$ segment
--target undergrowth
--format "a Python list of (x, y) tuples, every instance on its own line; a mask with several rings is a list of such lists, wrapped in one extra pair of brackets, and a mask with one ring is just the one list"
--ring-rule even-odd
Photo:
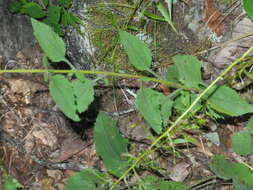
[[(174, 33), (178, 32), (172, 21), (172, 11), (173, 1), (167, 0), (163, 3), (159, 2), (146, 3), (143, 10), (139, 8), (144, 1), (140, 0), (129, 7), (132, 11), (128, 18), (122, 25), (117, 24), (111, 28), (115, 34), (113, 48), (118, 48), (125, 51), (128, 57), (129, 64), (141, 74), (131, 74), (103, 71), (77, 70), (66, 58), (66, 50), (64, 41), (61, 37), (63, 26), (72, 25), (78, 29), (78, 24), (83, 24), (80, 19), (67, 11), (71, 4), (71, 0), (58, 0), (56, 5), (51, 5), (47, 0), (39, 1), (39, 3), (23, 0), (14, 2), (10, 8), (11, 12), (20, 12), (32, 16), (31, 21), (35, 37), (44, 53), (43, 62), (45, 69), (39, 70), (1, 70), (0, 74), (7, 73), (43, 73), (49, 84), (50, 93), (60, 110), (69, 118), (74, 121), (80, 121), (79, 114), (87, 110), (94, 99), (94, 86), (98, 81), (110, 76), (135, 79), (141, 84), (137, 93), (135, 104), (136, 109), (146, 122), (146, 126), (154, 133), (154, 139), (147, 149), (136, 155), (131, 155), (128, 151), (128, 140), (119, 133), (116, 122), (106, 113), (101, 111), (98, 115), (94, 128), (94, 136), (97, 154), (101, 157), (108, 173), (102, 173), (93, 169), (86, 169), (69, 178), (64, 190), (83, 189), (113, 189), (154, 190), (191, 189), (194, 185), (188, 187), (183, 183), (161, 178), (154, 175), (139, 177), (138, 170), (143, 166), (149, 167), (159, 171), (155, 164), (148, 156), (163, 148), (177, 155), (177, 151), (174, 146), (178, 144), (192, 143), (193, 145), (200, 146), (198, 141), (184, 134), (182, 129), (193, 126), (197, 128), (206, 122), (205, 118), (220, 119), (239, 116), (253, 112), (253, 107), (233, 89), (227, 85), (218, 85), (218, 81), (224, 78), (233, 67), (240, 64), (245, 65), (240, 71), (246, 77), (252, 77), (247, 68), (251, 66), (252, 58), (249, 56), (253, 49), (253, 45), (244, 54), (233, 62), (209, 85), (202, 80), (201, 73), (202, 62), (192, 55), (176, 55), (172, 57), (173, 64), (167, 68), (165, 77), (152, 70), (152, 52), (148, 45), (131, 33), (133, 30), (140, 30), (130, 25), (137, 13), (155, 20), (162, 20), (168, 23)], [(217, 177), (227, 180), (231, 180), (236, 189), (253, 189), (253, 176), (251, 163), (242, 162), (238, 163), (229, 161), (223, 155), (214, 155), (211, 160), (209, 166)], [(253, 119), (251, 118), (245, 130), (232, 135), (233, 151), (239, 155), (246, 156), (253, 154)], [(155, 82), (168, 86), (170, 93), (166, 95), (151, 88), (143, 87), (143, 83)], [(65, 62), (73, 69), (69, 70), (59, 70), (47, 69), (52, 62)], [(252, 20), (253, 18), (253, 3), (249, 0), (244, 0), (244, 8)], [(154, 3), (160, 15), (155, 15), (146, 8)], [(101, 77), (94, 80), (84, 77), (89, 74)], [(14, 183), (12, 179), (6, 178), (6, 190), (8, 185)], [(138, 179), (134, 184), (127, 181), (134, 176)], [(182, 137), (174, 137), (175, 131)], [(10, 189), (16, 189), (15, 185)]]

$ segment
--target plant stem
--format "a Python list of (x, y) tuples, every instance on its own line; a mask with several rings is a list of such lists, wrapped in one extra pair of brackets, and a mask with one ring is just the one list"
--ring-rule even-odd
[(221, 79), (236, 65), (240, 62), (253, 50), (253, 46), (252, 46), (239, 58), (237, 59), (226, 68), (204, 91), (202, 91), (199, 95), (184, 113), (178, 117), (174, 123), (161, 135), (149, 146), (148, 150), (144, 151), (141, 155), (137, 157), (135, 161), (122, 175), (110, 188), (109, 190), (113, 190), (116, 185), (123, 179), (148, 155), (154, 151), (156, 145), (164, 138), (169, 135), (169, 134), (180, 122), (192, 109), (209, 90)]
[(15, 70), (0, 70), (0, 74), (7, 73), (48, 73), (46, 72), (55, 73), (78, 73), (96, 75), (103, 75), (117, 77), (127, 78), (138, 79), (146, 81), (150, 81), (159, 83), (167, 85), (174, 88), (178, 88), (186, 90), (193, 90), (198, 92), (199, 91), (198, 89), (190, 88), (187, 87), (176, 83), (167, 81), (165, 80), (149, 77), (139, 75), (135, 75), (123, 73), (110, 72), (106, 71), (87, 70), (52, 70), (40, 69), (28, 70), (22, 69), (19, 69)]

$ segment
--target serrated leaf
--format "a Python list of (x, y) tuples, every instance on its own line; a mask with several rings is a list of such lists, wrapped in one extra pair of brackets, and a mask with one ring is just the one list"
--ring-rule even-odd
[(50, 23), (54, 23), (55, 24), (59, 23), (61, 14), (61, 7), (57, 6), (49, 6), (48, 9), (48, 16), (47, 18)]
[(228, 179), (227, 180), (232, 178), (234, 174), (233, 168), (232, 168), (230, 163), (226, 161), (223, 155), (214, 155), (216, 156), (212, 157), (211, 162), (210, 161), (209, 166), (214, 173), (219, 177), (224, 179)]
[(232, 89), (226, 86), (220, 86), (213, 92), (212, 93), (207, 100), (208, 105), (213, 109), (221, 113), (225, 114), (229, 116), (239, 116), (248, 113), (253, 112), (253, 107), (249, 104), (242, 98)]
[(151, 52), (150, 50), (145, 43), (135, 36), (129, 33), (124, 31), (120, 31), (119, 33), (120, 41), (124, 48), (127, 53), (129, 60), (130, 64), (131, 64), (136, 68), (141, 71), (149, 70), (150, 66), (151, 66), (152, 58)]
[(180, 182), (170, 181), (165, 181), (161, 182), (160, 186), (160, 190), (186, 190), (186, 185)]
[(253, 152), (253, 139), (249, 132), (247, 131), (242, 131), (235, 133), (232, 137), (232, 139), (233, 151), (237, 153), (238, 154), (246, 156), (252, 154)]
[(53, 31), (51, 27), (43, 23), (31, 18), (34, 34), (38, 42), (43, 51), (49, 59), (55, 62), (65, 61), (65, 56), (66, 50), (64, 41), (60, 37), (58, 34)]
[(21, 11), (22, 12), (30, 16), (31, 17), (35, 18), (39, 19), (37, 18), (42, 18), (46, 15), (43, 11), (41, 6), (36, 3), (32, 2), (29, 2), (22, 6)]
[(62, 75), (58, 75), (60, 74), (52, 76), (52, 77), (50, 81), (49, 86), (50, 93), (57, 105), (61, 110), (64, 114), (70, 118), (75, 121), (79, 121), (80, 119), (76, 112), (75, 98), (74, 93), (71, 82), (68, 80)]
[(81, 113), (88, 109), (88, 107), (94, 99), (94, 91), (93, 86), (91, 81), (87, 80), (84, 82), (79, 81), (81, 80), (76, 80), (72, 82), (74, 93), (76, 101), (76, 108), (79, 113)]
[(64, 186), (63, 190), (100, 190), (104, 189), (102, 187), (106, 184), (106, 180), (100, 173), (90, 169), (86, 169), (77, 173), (69, 178), (66, 185)]
[(116, 121), (112, 119), (103, 112), (100, 112), (96, 120), (94, 131), (94, 134), (96, 149), (97, 154), (102, 158), (107, 169), (110, 173), (118, 177), (120, 177), (125, 170), (129, 167), (129, 162), (125, 159), (122, 156), (123, 153), (127, 153), (127, 147), (128, 141), (121, 136), (116, 126)]
[(19, 12), (23, 4), (21, 3), (23, 2), (18, 1), (14, 0), (16, 1), (12, 1), (8, 7), (8, 9), (11, 13), (15, 13)]
[(174, 65), (168, 68), (167, 73), (167, 79), (168, 81), (181, 83), (190, 88), (199, 88), (199, 85), (203, 85), (203, 82), (201, 78), (201, 62), (195, 57), (191, 55), (177, 55), (172, 58), (174, 63)]
[(153, 130), (158, 134), (162, 132), (162, 128), (167, 125), (168, 120), (171, 115), (171, 110), (173, 103), (170, 99), (169, 97), (165, 96), (161, 93), (160, 93), (148, 88), (142, 88), (137, 92), (136, 105), (138, 110)]
[(251, 134), (252, 136), (253, 134), (253, 115), (248, 122), (247, 127), (249, 131)]
[(253, 4), (252, 0), (243, 0), (243, 5), (244, 9), (251, 20), (253, 21)]

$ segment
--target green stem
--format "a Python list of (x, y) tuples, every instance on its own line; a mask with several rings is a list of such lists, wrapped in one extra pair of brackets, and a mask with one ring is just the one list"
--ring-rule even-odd
[(136, 75), (121, 73), (112, 72), (104, 71), (86, 70), (52, 70), (38, 69), (30, 70), (19, 69), (15, 70), (0, 70), (0, 74), (5, 73), (48, 73), (46, 72), (55, 73), (78, 73), (85, 74), (98, 75), (102, 75), (118, 77), (127, 78), (138, 79), (142, 80), (155, 82), (167, 85), (174, 88), (178, 88), (186, 90), (190, 90), (199, 91), (198, 89), (189, 88), (179, 84), (160, 79), (149, 77), (144, 76)]
[(148, 150), (144, 151), (141, 155), (137, 157), (135, 161), (122, 175), (110, 188), (109, 190), (113, 190), (115, 186), (131, 172), (145, 157), (154, 151), (156, 145), (164, 138), (169, 135), (169, 134), (180, 122), (192, 109), (209, 90), (221, 79), (236, 65), (240, 62), (253, 50), (253, 46), (247, 50), (241, 57), (237, 59), (226, 68), (203, 92), (202, 91), (199, 95), (189, 107), (171, 126), (161, 135), (149, 146)]

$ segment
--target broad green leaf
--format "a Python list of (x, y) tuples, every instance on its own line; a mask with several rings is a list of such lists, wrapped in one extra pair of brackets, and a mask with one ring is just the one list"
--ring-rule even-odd
[(212, 93), (207, 100), (207, 104), (213, 109), (220, 113), (225, 114), (229, 116), (239, 116), (244, 114), (253, 112), (253, 107), (249, 104), (242, 98), (232, 89), (226, 86), (223, 86), (219, 87), (213, 92)]
[(71, 82), (68, 80), (62, 75), (58, 74), (59, 75), (53, 75), (50, 81), (49, 86), (50, 93), (57, 105), (64, 114), (70, 118), (75, 121), (79, 121), (80, 119), (79, 117), (76, 113), (75, 96), (72, 86)]
[(232, 167), (231, 168), (231, 163), (230, 163), (227, 161), (225, 159), (223, 155), (217, 155), (213, 157), (212, 156), (211, 163), (210, 161), (209, 166), (214, 173), (219, 177), (227, 180), (232, 178), (234, 174), (234, 171)]
[(238, 163), (233, 163), (232, 165), (233, 171), (234, 169), (234, 174), (232, 180), (233, 178), (233, 184), (237, 190), (252, 190), (253, 188), (253, 174), (247, 167), (242, 164)]
[(125, 159), (122, 156), (123, 153), (127, 153), (127, 147), (128, 141), (121, 136), (116, 126), (116, 121), (112, 119), (103, 112), (100, 112), (96, 120), (94, 131), (94, 134), (96, 149), (97, 154), (102, 158), (107, 169), (110, 173), (118, 177), (120, 177), (123, 173), (129, 166), (129, 162)]
[(124, 31), (120, 31), (119, 33), (120, 41), (124, 48), (127, 53), (129, 60), (130, 64), (131, 64), (140, 71), (149, 70), (152, 61), (152, 57), (150, 49), (148, 48), (146, 44), (135, 36), (129, 33)]
[(247, 125), (247, 127), (249, 131), (251, 134), (252, 136), (253, 134), (253, 116), (252, 116), (249, 121)]
[(16, 179), (11, 176), (7, 176), (4, 180), (5, 181), (4, 184), (3, 190), (16, 190), (17, 188), (21, 188), (22, 186)]
[(161, 93), (160, 93), (148, 88), (141, 88), (138, 92), (137, 94), (136, 103), (137, 108), (140, 113), (153, 130), (158, 134), (162, 132), (162, 128), (167, 125), (168, 120), (171, 115), (171, 110), (173, 103), (170, 99), (169, 97), (165, 96)]
[(43, 51), (49, 59), (55, 62), (65, 61), (65, 56), (66, 50), (64, 41), (60, 37), (58, 34), (53, 31), (51, 27), (43, 23), (31, 18), (34, 34), (38, 42)]
[(251, 20), (253, 21), (253, 4), (252, 0), (243, 0), (243, 5), (244, 9)]
[(168, 80), (172, 82), (179, 82), (190, 88), (199, 88), (199, 85), (203, 85), (203, 82), (201, 78), (201, 63), (196, 57), (189, 55), (177, 55), (172, 58), (174, 63), (174, 65), (168, 68), (167, 73), (167, 80)]
[(238, 154), (246, 156), (252, 154), (253, 152), (253, 139), (249, 132), (247, 131), (242, 131), (235, 133), (232, 137), (232, 139), (233, 151), (237, 153)]
[(98, 172), (95, 171), (91, 169), (86, 169), (77, 173), (69, 178), (66, 185), (64, 186), (63, 190), (100, 190), (104, 189), (103, 187), (106, 183), (106, 179)]
[(92, 101), (93, 103), (94, 97), (94, 91), (93, 86), (91, 81), (87, 80), (84, 82), (79, 81), (81, 80), (76, 80), (72, 82), (74, 93), (76, 101), (76, 109), (77, 109), (79, 113), (81, 113), (88, 109), (88, 105), (89, 106)]
[(235, 185), (236, 190), (252, 190), (253, 188), (253, 174), (247, 167), (242, 164), (229, 162), (225, 160), (224, 156), (220, 155), (216, 155), (211, 159), (211, 163), (209, 165), (213, 172), (219, 177), (225, 179), (232, 179), (233, 181), (234, 187)]
[(168, 181), (165, 181), (161, 182), (160, 186), (160, 190), (185, 190), (187, 189), (185, 184), (181, 183), (182, 182)]
[(8, 9), (11, 13), (15, 13), (19, 12), (23, 4), (22, 3), (22, 2), (15, 0), (16, 1), (12, 1), (8, 7)]
[(61, 14), (61, 7), (57, 6), (49, 6), (48, 11), (48, 16), (47, 18), (50, 23), (59, 23)]
[(26, 14), (30, 16), (31, 17), (35, 18), (39, 19), (37, 18), (42, 18), (46, 15), (43, 11), (41, 7), (41, 6), (36, 3), (32, 2), (28, 3), (26, 3), (26, 4), (22, 6), (21, 11), (21, 12)]

